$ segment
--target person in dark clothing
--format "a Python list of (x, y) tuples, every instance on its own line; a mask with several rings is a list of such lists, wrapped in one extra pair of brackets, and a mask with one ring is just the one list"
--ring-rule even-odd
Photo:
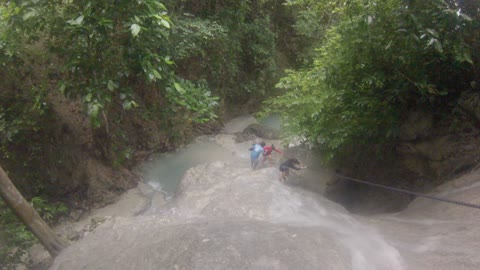
[(289, 169), (299, 170), (307, 167), (305, 166), (298, 161), (299, 160), (295, 158), (291, 158), (287, 160), (280, 164), (279, 169), (281, 173), (279, 180), (284, 182), (286, 181), (286, 177), (289, 176)]

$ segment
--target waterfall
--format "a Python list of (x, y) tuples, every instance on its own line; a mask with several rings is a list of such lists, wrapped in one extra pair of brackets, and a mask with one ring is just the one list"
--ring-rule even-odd
[[(145, 163), (141, 168), (146, 182), (165, 193), (169, 201), (162, 205), (153, 205), (139, 216), (111, 218), (92, 233), (68, 248), (56, 259), (51, 269), (228, 269), (351, 269), (355, 270), (414, 269), (480, 269), (479, 215), (478, 210), (462, 209), (442, 203), (416, 199), (404, 212), (367, 217), (351, 215), (341, 206), (324, 198), (319, 194), (291, 185), (286, 185), (278, 181), (278, 168), (265, 166), (255, 170), (250, 169), (248, 148), (251, 142), (236, 143), (234, 134), (220, 134), (215, 136), (199, 138), (194, 144), (174, 153), (160, 155)], [(472, 188), (451, 192), (447, 195), (459, 198), (478, 198), (479, 184)], [(234, 132), (250, 121), (244, 118), (228, 126), (228, 130)], [(319, 176), (317, 181), (327, 181)]]

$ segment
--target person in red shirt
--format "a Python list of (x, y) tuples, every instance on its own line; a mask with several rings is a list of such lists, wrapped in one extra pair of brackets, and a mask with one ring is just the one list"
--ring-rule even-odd
[(268, 159), (271, 166), (273, 166), (273, 162), (272, 157), (271, 155), (273, 151), (275, 151), (282, 155), (283, 155), (283, 152), (278, 149), (277, 150), (273, 144), (270, 146), (265, 146), (263, 147), (264, 151), (263, 154), (262, 165), (264, 164), (267, 159)]

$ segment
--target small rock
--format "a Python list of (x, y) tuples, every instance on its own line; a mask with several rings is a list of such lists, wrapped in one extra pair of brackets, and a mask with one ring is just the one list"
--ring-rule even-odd
[(93, 217), (91, 220), (91, 224), (95, 224), (97, 226), (102, 223), (106, 221), (107, 219), (107, 217)]
[(79, 221), (84, 212), (84, 210), (78, 209), (73, 209), (70, 213), (69, 215), (71, 219), (75, 221), (75, 222)]
[(137, 187), (141, 194), (146, 197), (149, 198), (150, 198), (156, 193), (155, 189), (154, 189), (149, 185), (142, 182), (139, 182)]
[(77, 231), (72, 231), (67, 234), (67, 239), (71, 241), (76, 241), (80, 239), (81, 237), (81, 233)]

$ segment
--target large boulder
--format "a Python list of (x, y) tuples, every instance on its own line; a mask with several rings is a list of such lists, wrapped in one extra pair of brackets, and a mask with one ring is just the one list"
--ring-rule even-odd
[(277, 179), (277, 169), (271, 168), (253, 171), (241, 162), (230, 163), (216, 162), (195, 167), (187, 171), (173, 200), (163, 208), (154, 208), (135, 218), (114, 218), (103, 223), (97, 230), (66, 249), (55, 261), (52, 270), (105, 269), (251, 269), (402, 269), (400, 254), (372, 229), (367, 228), (348, 215), (344, 209), (336, 204), (307, 191), (298, 190), (282, 184)]
[(280, 137), (280, 131), (257, 123), (253, 123), (248, 126), (243, 130), (243, 134), (247, 136), (249, 135), (253, 135), (261, 138), (268, 139), (279, 139)]
[(430, 179), (443, 179), (450, 178), (456, 174), (476, 164), (480, 161), (479, 151), (480, 147), (480, 138), (473, 136), (462, 136), (459, 134), (437, 137), (416, 143), (403, 143), (398, 148), (398, 152), (401, 156), (404, 164), (407, 168), (415, 172), (420, 176), (424, 176)]

